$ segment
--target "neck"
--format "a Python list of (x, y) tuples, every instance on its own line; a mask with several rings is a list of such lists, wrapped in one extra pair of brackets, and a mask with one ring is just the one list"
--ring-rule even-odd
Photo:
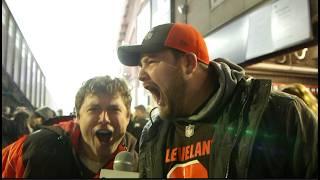
[(89, 169), (93, 172), (98, 172), (106, 163), (109, 159), (107, 157), (109, 156), (103, 157), (99, 157), (96, 152), (95, 154), (88, 144), (86, 144), (80, 137), (79, 148), (79, 157), (82, 163)]
[(213, 92), (217, 91), (218, 87), (218, 83), (217, 76), (212, 73), (208, 71), (204, 73), (200, 73), (198, 77), (195, 77), (193, 82), (189, 84), (190, 88), (189, 86), (190, 92), (186, 93), (190, 95), (186, 99), (185, 104), (187, 115), (189, 116), (195, 113), (208, 99), (213, 93)]

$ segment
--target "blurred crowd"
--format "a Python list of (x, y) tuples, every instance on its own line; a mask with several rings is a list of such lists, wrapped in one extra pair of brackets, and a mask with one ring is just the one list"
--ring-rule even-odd
[[(59, 121), (64, 118), (64, 120), (70, 120), (75, 117), (72, 113), (70, 116), (62, 116), (60, 110), (56, 112), (48, 107), (43, 107), (39, 108), (34, 111), (31, 111), (25, 107), (21, 106), (14, 108), (8, 106), (4, 106), (2, 110), (2, 148), (15, 141), (20, 137), (31, 133), (39, 129), (41, 125), (48, 125), (53, 124)], [(298, 83), (294, 83), (283, 87), (280, 90), (283, 92), (299, 97), (309, 108), (317, 117), (318, 115), (318, 101), (317, 97), (312, 94), (310, 90), (303, 85)], [(130, 120), (127, 130), (130, 133), (137, 139), (136, 151), (139, 152), (139, 141), (141, 134), (143, 128), (149, 119), (149, 112), (144, 105), (139, 105), (134, 108), (135, 110), (132, 114)]]
[[(34, 111), (30, 111), (27, 107), (19, 106), (15, 109), (6, 105), (2, 110), (2, 148), (3, 148), (15, 141), (20, 137), (31, 133), (36, 131), (43, 125), (48, 125), (55, 124), (62, 121), (74, 119), (72, 118), (76, 117), (72, 114), (68, 116), (62, 116), (60, 111), (56, 113), (53, 109), (47, 107), (43, 107), (39, 108)], [(139, 139), (143, 128), (149, 119), (148, 117), (149, 113), (144, 105), (137, 105), (135, 109), (131, 116), (130, 122), (127, 129), (129, 133), (130, 133), (138, 140), (137, 144), (139, 143)], [(140, 146), (136, 145), (136, 150), (138, 150)]]
[(317, 117), (318, 115), (318, 101), (317, 97), (313, 95), (311, 91), (305, 86), (302, 84), (298, 83), (295, 83), (285, 86), (282, 88), (282, 92), (288, 93), (289, 94), (294, 95), (300, 98), (311, 110)]
[(130, 121), (127, 128), (127, 131), (133, 135), (137, 140), (137, 145), (135, 148), (138, 153), (139, 151), (139, 147), (140, 137), (143, 129), (145, 125), (149, 119), (148, 117), (149, 113), (144, 105), (139, 105), (134, 108), (135, 110), (133, 114), (131, 116)]
[(31, 133), (39, 129), (41, 125), (42, 125), (47, 121), (52, 118), (56, 117), (56, 115), (55, 111), (48, 107), (43, 107), (39, 108), (34, 111), (31, 111), (25, 107), (21, 106), (18, 107), (14, 109), (14, 108), (8, 106), (4, 106), (2, 112), (2, 148), (3, 148), (8, 145), (15, 141), (20, 137)]

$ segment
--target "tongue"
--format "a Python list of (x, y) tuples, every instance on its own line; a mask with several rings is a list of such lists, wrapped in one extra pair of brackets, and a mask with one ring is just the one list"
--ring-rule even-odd
[(100, 142), (104, 143), (108, 143), (110, 139), (110, 137), (105, 137), (97, 136)]
[(102, 131), (98, 131), (97, 130), (96, 135), (101, 142), (108, 142), (110, 139), (112, 135), (112, 132), (111, 131), (107, 131), (103, 130), (104, 131), (100, 130)]

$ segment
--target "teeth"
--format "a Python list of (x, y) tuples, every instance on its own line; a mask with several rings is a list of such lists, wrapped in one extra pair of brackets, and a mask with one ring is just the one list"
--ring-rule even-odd
[(160, 104), (160, 97), (155, 94), (153, 94), (153, 96), (156, 101), (159, 106)]

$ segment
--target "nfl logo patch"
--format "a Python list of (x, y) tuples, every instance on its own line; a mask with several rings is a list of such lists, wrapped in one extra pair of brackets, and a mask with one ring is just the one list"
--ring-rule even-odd
[(190, 137), (194, 135), (194, 131), (195, 125), (193, 125), (189, 124), (189, 125), (185, 127), (185, 135), (186, 137)]
[(153, 35), (153, 30), (151, 30), (151, 32), (150, 30), (146, 36), (145, 36), (144, 40), (150, 40)]

